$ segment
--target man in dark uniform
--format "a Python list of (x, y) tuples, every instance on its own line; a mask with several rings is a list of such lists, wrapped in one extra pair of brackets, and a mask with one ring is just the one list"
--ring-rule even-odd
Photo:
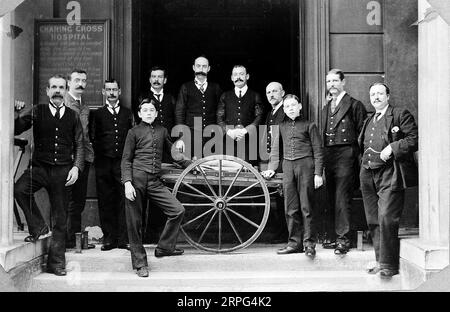
[(47, 265), (48, 272), (61, 276), (66, 275), (65, 264), (65, 247), (67, 210), (69, 198), (68, 188), (76, 182), (79, 176), (79, 172), (83, 169), (84, 158), (82, 126), (78, 114), (66, 107), (64, 103), (67, 82), (64, 77), (57, 75), (50, 78), (48, 82), (47, 93), (49, 100), (49, 104), (34, 105), (31, 113), (15, 119), (15, 135), (19, 134), (33, 127), (34, 149), (29, 167), (15, 184), (14, 195), (26, 218), (30, 234), (24, 241), (35, 242), (42, 235), (48, 233), (48, 228), (36, 204), (33, 194), (43, 187), (47, 189), (51, 205), (52, 235), (48, 256)]
[[(247, 82), (249, 78), (249, 74), (245, 66), (241, 65), (235, 65), (232, 70), (231, 79), (235, 85), (234, 89), (223, 93), (220, 98), (217, 110), (217, 123), (222, 129), (227, 140), (229, 138), (234, 141), (233, 147), (234, 149), (233, 153), (226, 149), (230, 146), (225, 145), (226, 154), (233, 155), (252, 163), (257, 166), (257, 128), (261, 122), (263, 117), (263, 105), (261, 96), (256, 92), (248, 88)], [(255, 139), (249, 143), (252, 134)]]
[[(367, 114), (364, 105), (359, 101), (353, 98), (344, 91), (345, 81), (344, 73), (338, 69), (333, 69), (328, 72), (326, 79), (327, 88), (331, 96), (331, 101), (323, 108), (322, 117), (324, 152), (325, 175), (329, 201), (329, 208), (327, 217), (330, 224), (334, 223), (334, 227), (330, 226), (329, 231), (335, 232), (336, 238), (336, 242), (331, 242), (331, 247), (335, 249), (335, 254), (346, 254), (351, 246), (350, 234), (351, 228), (351, 217), (352, 197), (355, 183), (359, 152), (358, 148), (357, 139)], [(330, 247), (324, 244), (325, 249)]]
[[(121, 166), (123, 183), (125, 187), (126, 205), (126, 217), (133, 269), (135, 269), (138, 276), (143, 277), (148, 277), (148, 265), (146, 252), (143, 246), (142, 239), (143, 230), (142, 225), (142, 215), (145, 210), (143, 204), (148, 198), (154, 205), (163, 210), (167, 217), (167, 221), (155, 251), (155, 257), (174, 256), (181, 255), (184, 251), (175, 247), (180, 227), (185, 210), (181, 204), (163, 184), (159, 177), (161, 168), (162, 154), (164, 150), (172, 150), (172, 145), (167, 129), (154, 123), (158, 113), (158, 103), (152, 100), (148, 103), (145, 99), (139, 106), (138, 114), (142, 121), (128, 132), (125, 144)], [(192, 161), (179, 159), (180, 164), (186, 168)]]
[[(207, 126), (216, 123), (216, 115), (218, 102), (222, 92), (220, 86), (216, 83), (211, 82), (207, 80), (208, 73), (211, 69), (207, 57), (201, 56), (196, 58), (192, 67), (195, 74), (195, 79), (182, 85), (178, 95), (175, 112), (175, 121), (176, 125), (187, 125), (191, 131), (190, 144), (188, 144), (191, 149), (189, 157), (194, 155), (198, 158), (201, 158), (203, 154), (202, 150), (206, 139), (203, 139), (203, 129)], [(194, 137), (202, 139), (197, 146), (197, 148), (194, 148)], [(178, 145), (178, 142), (187, 144), (186, 136), (182, 141), (178, 141), (176, 148), (183, 149), (184, 147)], [(197, 123), (193, 122), (197, 119)]]
[[(76, 69), (71, 72), (68, 82), (69, 91), (66, 93), (65, 100), (65, 105), (79, 114), (83, 129), (84, 147), (84, 170), (80, 174), (79, 178), (72, 188), (71, 187), (69, 198), (70, 198), (68, 210), (66, 248), (75, 248), (75, 233), (81, 232), (81, 220), (82, 213), (85, 207), (86, 201), (88, 183), (88, 179), (90, 167), (94, 160), (94, 153), (92, 145), (89, 138), (88, 128), (90, 109), (83, 100), (82, 97), (87, 84), (87, 74), (84, 70)], [(88, 244), (88, 248), (95, 248), (95, 244)]]
[[(267, 155), (270, 155), (272, 143), (273, 126), (277, 126), (284, 120), (285, 116), (283, 105), (283, 99), (285, 92), (282, 85), (277, 82), (270, 82), (266, 88), (266, 96), (268, 101), (272, 107), (271, 111), (266, 115), (265, 130), (259, 135), (263, 138), (260, 143), (264, 148)], [(286, 241), (288, 234), (284, 211), (284, 198), (277, 193), (274, 195), (276, 206), (274, 210), (271, 210), (272, 222), (274, 228), (274, 231), (271, 242), (274, 243), (282, 243)], [(282, 173), (282, 162), (283, 156), (282, 149), (280, 149), (280, 159), (278, 168), (275, 171), (275, 173)], [(268, 161), (262, 160), (260, 163), (260, 170), (263, 171), (267, 170)]]
[(381, 278), (389, 278), (399, 273), (399, 243), (398, 232), (400, 219), (404, 205), (405, 187), (417, 186), (417, 167), (415, 166), (413, 153), (418, 150), (418, 130), (413, 116), (408, 110), (390, 106), (388, 102), (390, 91), (388, 86), (383, 83), (375, 83), (370, 88), (370, 101), (375, 110), (375, 114), (366, 120), (358, 140), (362, 153), (362, 160), (360, 174), (361, 188), (366, 216), (374, 247), (377, 264), (373, 267), (368, 269), (368, 274), (375, 274), (379, 273)]
[(91, 113), (91, 119), (89, 122), (89, 135), (94, 148), (95, 156), (94, 162), (96, 177), (96, 185), (100, 222), (103, 233), (103, 242), (102, 251), (110, 250), (115, 248), (128, 249), (128, 235), (126, 225), (125, 213), (124, 190), (121, 180), (121, 176), (120, 167), (124, 144), (126, 136), (133, 123), (133, 118), (131, 110), (120, 105), (119, 98), (121, 91), (118, 82), (113, 79), (111, 80), (105, 80), (102, 92), (106, 99), (105, 105)]

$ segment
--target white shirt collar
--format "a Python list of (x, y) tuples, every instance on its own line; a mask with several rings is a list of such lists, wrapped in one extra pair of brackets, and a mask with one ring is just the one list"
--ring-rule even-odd
[(381, 114), (378, 116), (377, 120), (378, 120), (384, 116), (389, 106), (389, 103), (385, 108), (380, 111)]
[(79, 100), (81, 104), (81, 97), (77, 98), (78, 97), (75, 97), (70, 91), (68, 92), (71, 97), (75, 100)]
[(157, 92), (152, 86), (151, 88), (151, 92), (154, 94), (159, 94), (163, 95), (164, 93), (162, 88), (160, 92)]
[[(113, 114), (114, 114), (114, 112), (112, 108), (112, 105), (108, 102), (110, 101), (106, 100), (107, 109)], [(120, 110), (120, 100), (118, 100), (115, 107), (117, 107), (116, 109), (117, 111), (116, 110), (117, 114)]]
[[(48, 104), (51, 112), (54, 117), (56, 113), (56, 108), (52, 105), (52, 101), (50, 100), (51, 103)], [(63, 116), (65, 111), (65, 107), (64, 102), (59, 112), (60, 114), (60, 120)]]
[(273, 109), (272, 114), (275, 114), (278, 110), (279, 108), (283, 106), (283, 101), (282, 99), (278, 105), (277, 103), (277, 107), (276, 105), (275, 109)]
[(241, 96), (244, 96), (246, 93), (248, 89), (248, 87), (246, 84), (244, 87), (240, 88), (235, 87), (234, 90), (237, 97), (239, 97), (239, 93), (241, 90), (241, 93), (242, 91)]
[(206, 90), (208, 85), (208, 82), (206, 78), (203, 84), (197, 79), (197, 77), (195, 77), (194, 80), (195, 84), (198, 89), (201, 89), (199, 88), (203, 85), (203, 89)]
[(344, 92), (341, 92), (338, 96), (336, 100), (336, 106), (339, 105), (340, 102), (345, 95), (346, 93), (346, 91), (342, 91)]

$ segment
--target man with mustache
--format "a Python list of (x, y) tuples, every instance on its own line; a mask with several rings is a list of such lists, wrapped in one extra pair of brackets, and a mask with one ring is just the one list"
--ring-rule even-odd
[(120, 105), (119, 97), (121, 92), (118, 82), (114, 79), (104, 81), (104, 86), (102, 93), (106, 99), (105, 105), (91, 113), (89, 124), (89, 135), (94, 148), (95, 156), (94, 162), (96, 177), (96, 185), (100, 222), (103, 233), (103, 242), (102, 251), (110, 250), (115, 248), (128, 249), (128, 237), (126, 224), (125, 211), (124, 188), (121, 181), (121, 161), (126, 135), (133, 125), (133, 116), (131, 110), (125, 107)]
[(17, 135), (33, 127), (34, 148), (30, 165), (14, 185), (14, 195), (26, 218), (30, 235), (25, 238), (26, 242), (36, 242), (41, 235), (47, 234), (49, 230), (34, 200), (34, 193), (43, 187), (48, 191), (51, 208), (51, 226), (52, 236), (48, 253), (47, 266), (48, 272), (61, 276), (66, 275), (65, 262), (66, 219), (69, 196), (69, 187), (75, 183), (83, 169), (84, 157), (82, 126), (78, 114), (66, 107), (64, 101), (67, 81), (63, 76), (55, 75), (49, 79), (46, 91), (49, 98), (49, 103), (36, 105), (32, 107), (31, 113), (23, 116), (15, 116), (15, 134)]
[(322, 117), (325, 173), (329, 202), (330, 200), (327, 218), (330, 224), (329, 231), (334, 233), (327, 233), (332, 236), (336, 235), (336, 242), (331, 237), (331, 243), (324, 243), (324, 248), (335, 248), (335, 254), (347, 254), (351, 246), (351, 216), (352, 198), (355, 182), (358, 163), (359, 148), (357, 143), (357, 139), (367, 114), (364, 105), (344, 91), (345, 81), (344, 73), (338, 69), (331, 69), (326, 76), (326, 83), (331, 99), (322, 110)]
[[(217, 124), (222, 127), (223, 133), (234, 141), (234, 155), (251, 163), (257, 165), (257, 159), (250, 159), (249, 131), (253, 131), (256, 135), (257, 128), (261, 121), (263, 116), (263, 105), (261, 96), (256, 92), (248, 88), (247, 82), (249, 78), (249, 74), (245, 66), (241, 65), (235, 65), (232, 70), (231, 79), (235, 86), (234, 89), (223, 93), (219, 101), (217, 112)], [(240, 144), (245, 144), (245, 149), (244, 153), (241, 152), (242, 148), (238, 150), (238, 143), (236, 142), (243, 140)], [(257, 155), (257, 150), (255, 150), (253, 155)], [(257, 149), (257, 145), (254, 145), (255, 149)], [(228, 150), (226, 154), (231, 154)], [(232, 125), (232, 129), (228, 128)]]
[[(87, 75), (86, 71), (80, 69), (76, 69), (71, 72), (68, 80), (69, 92), (66, 93), (65, 100), (65, 105), (79, 114), (83, 129), (84, 147), (84, 169), (77, 181), (71, 189), (67, 222), (67, 235), (66, 248), (75, 248), (75, 233), (81, 232), (81, 214), (85, 207), (88, 182), (89, 170), (94, 159), (94, 151), (88, 135), (88, 128), (90, 109), (83, 101), (82, 96), (85, 90), (87, 83)], [(88, 248), (95, 248), (94, 244), (88, 244)]]
[[(216, 83), (211, 82), (207, 80), (207, 76), (211, 68), (209, 64), (209, 60), (203, 56), (195, 58), (194, 64), (192, 68), (194, 72), (195, 76), (194, 80), (183, 84), (180, 89), (176, 104), (175, 115), (175, 121), (176, 125), (187, 125), (191, 130), (191, 155), (194, 155), (194, 135), (202, 137), (203, 129), (207, 126), (216, 123), (216, 112), (220, 96), (222, 93), (220, 86)], [(194, 128), (194, 119), (196, 118), (201, 121), (201, 127)], [(202, 158), (203, 152), (200, 154), (196, 153), (196, 158)], [(177, 141), (176, 148), (184, 149)], [(205, 139), (202, 140), (202, 149), (204, 144)]]
[(413, 116), (408, 110), (389, 105), (390, 88), (384, 83), (374, 83), (369, 89), (371, 103), (375, 110), (375, 114), (366, 119), (357, 142), (361, 148), (362, 160), (360, 173), (361, 189), (367, 221), (373, 242), (376, 260), (376, 265), (366, 270), (370, 274), (379, 274), (380, 278), (388, 279), (399, 273), (399, 243), (398, 232), (400, 219), (404, 206), (405, 188), (418, 185), (418, 175), (413, 153), (418, 150), (418, 129)]

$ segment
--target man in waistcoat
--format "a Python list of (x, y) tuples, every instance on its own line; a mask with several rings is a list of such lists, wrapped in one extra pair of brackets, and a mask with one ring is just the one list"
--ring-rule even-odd
[(357, 139), (367, 114), (364, 105), (359, 101), (353, 98), (344, 90), (345, 82), (344, 73), (338, 69), (333, 69), (328, 72), (326, 79), (327, 88), (331, 96), (331, 100), (327, 104), (322, 111), (325, 175), (329, 201), (329, 209), (327, 217), (330, 223), (335, 225), (328, 230), (336, 233), (327, 233), (330, 235), (336, 234), (336, 243), (332, 242), (330, 247), (324, 244), (324, 247), (334, 248), (335, 254), (346, 254), (349, 250), (351, 246), (351, 218), (352, 198), (356, 177), (357, 179), (356, 171), (359, 153)]
[[(226, 154), (233, 155), (253, 164), (257, 166), (257, 144), (249, 144), (250, 134), (254, 134), (255, 140), (251, 143), (256, 143), (257, 133), (257, 128), (262, 120), (263, 116), (263, 105), (261, 96), (259, 94), (248, 87), (247, 82), (250, 76), (245, 66), (241, 65), (235, 65), (232, 70), (231, 79), (235, 86), (235, 88), (222, 94), (220, 98), (217, 110), (217, 123), (222, 129), (227, 140), (234, 140), (234, 152), (227, 150), (230, 146), (225, 145)], [(255, 150), (250, 151), (251, 147)]]
[[(176, 103), (175, 114), (175, 121), (176, 125), (186, 125), (190, 128), (191, 132), (190, 144), (191, 148), (190, 157), (195, 156), (200, 159), (203, 154), (203, 145), (206, 141), (206, 138), (202, 139), (201, 146), (194, 147), (194, 137), (203, 138), (203, 129), (207, 126), (216, 123), (216, 115), (218, 102), (222, 92), (220, 86), (216, 83), (208, 81), (207, 76), (211, 68), (208, 59), (203, 56), (195, 58), (194, 64), (192, 68), (194, 72), (195, 76), (194, 80), (185, 83), (181, 86)], [(180, 148), (178, 142), (175, 147)], [(182, 140), (186, 143), (186, 137)], [(197, 123), (193, 122), (197, 119)]]
[(104, 87), (101, 92), (106, 97), (106, 102), (104, 106), (92, 112), (89, 124), (89, 135), (94, 148), (95, 156), (94, 162), (96, 177), (96, 185), (100, 222), (103, 233), (103, 242), (102, 251), (110, 250), (115, 248), (128, 249), (128, 235), (126, 226), (124, 189), (121, 179), (121, 160), (125, 141), (128, 131), (133, 125), (133, 118), (131, 110), (121, 105), (119, 99), (121, 92), (118, 82), (113, 79), (104, 81)]
[(417, 168), (412, 154), (418, 150), (418, 129), (413, 116), (408, 110), (402, 108), (394, 107), (389, 104), (389, 87), (383, 83), (375, 83), (370, 88), (370, 101), (375, 110), (375, 114), (368, 118), (365, 122), (358, 140), (362, 154), (362, 160), (360, 174), (361, 188), (366, 216), (374, 247), (377, 264), (366, 271), (370, 274), (379, 274), (381, 278), (389, 278), (399, 273), (399, 243), (398, 232), (400, 219), (404, 205), (405, 188), (417, 185), (418, 179)]
[[(88, 135), (88, 128), (90, 109), (86, 104), (82, 96), (86, 88), (87, 82), (87, 74), (85, 70), (75, 69), (70, 74), (68, 82), (69, 90), (66, 94), (65, 99), (65, 105), (79, 114), (83, 129), (84, 149), (84, 170), (80, 174), (79, 178), (71, 189), (69, 197), (70, 198), (68, 211), (67, 226), (66, 248), (75, 248), (75, 233), (81, 232), (81, 216), (86, 204), (86, 200), (88, 181), (89, 171), (94, 159), (94, 151)], [(88, 248), (95, 248), (94, 244), (88, 244)]]
[(40, 236), (48, 233), (48, 228), (34, 200), (34, 193), (43, 187), (48, 191), (51, 208), (51, 227), (52, 236), (48, 253), (47, 266), (48, 272), (61, 276), (66, 275), (65, 264), (65, 257), (66, 221), (69, 196), (68, 190), (77, 180), (80, 173), (83, 169), (84, 157), (82, 126), (78, 114), (65, 106), (64, 99), (67, 82), (63, 76), (57, 75), (50, 78), (48, 82), (47, 93), (49, 104), (41, 104), (33, 106), (31, 113), (23, 116), (15, 116), (15, 134), (17, 135), (33, 127), (34, 148), (29, 167), (14, 185), (14, 196), (24, 213), (28, 226), (30, 235), (24, 240), (28, 242), (36, 242)]

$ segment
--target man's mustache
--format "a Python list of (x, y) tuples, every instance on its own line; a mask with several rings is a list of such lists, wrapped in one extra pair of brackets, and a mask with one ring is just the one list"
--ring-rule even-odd
[(64, 97), (60, 94), (55, 94), (51, 97), (53, 98), (51, 99), (58, 98), (62, 99)]
[(194, 75), (199, 76), (205, 76), (206, 78), (207, 75), (208, 74), (202, 71), (199, 71), (194, 73), (196, 74)]
[(234, 81), (235, 83), (240, 81), (241, 82), (245, 82), (240, 78), (238, 78)]
[(162, 84), (158, 82), (154, 82), (153, 85), (160, 85)]
[(82, 90), (86, 89), (82, 86), (79, 86), (75, 88), (78, 90)]

